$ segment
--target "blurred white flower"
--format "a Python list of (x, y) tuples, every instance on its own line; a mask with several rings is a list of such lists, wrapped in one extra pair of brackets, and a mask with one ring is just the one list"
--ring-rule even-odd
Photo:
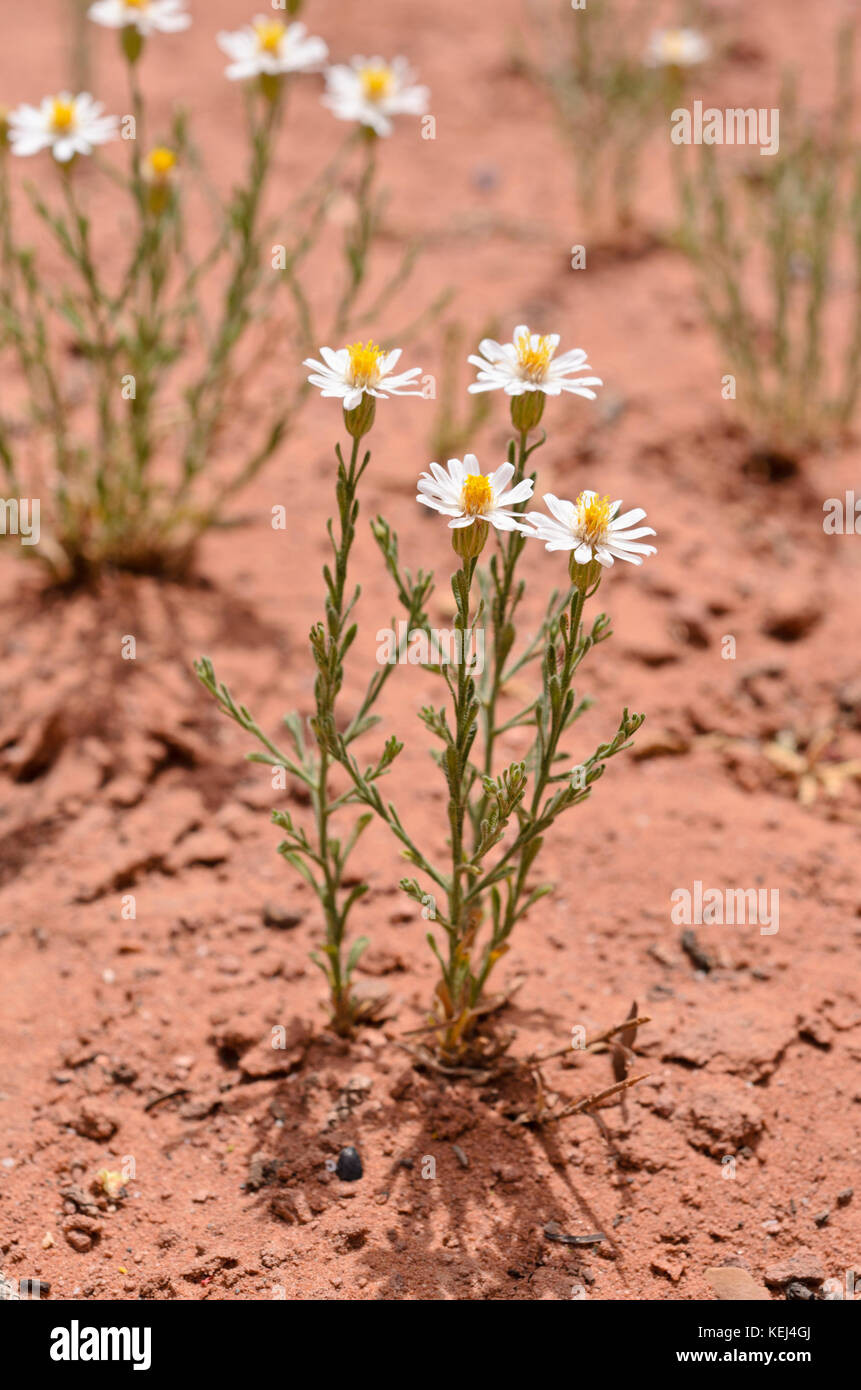
[(326, 71), (327, 91), (321, 101), (340, 119), (358, 122), (372, 129), (380, 136), (390, 136), (393, 127), (391, 118), (399, 114), (424, 115), (428, 108), (429, 88), (414, 84), (412, 71), (406, 59), (397, 56), (390, 64), (378, 56), (370, 59), (355, 56), (349, 65), (334, 65)]
[(450, 518), (449, 527), (455, 529), (468, 527), (479, 521), (489, 522), (498, 530), (511, 531), (522, 529), (519, 516), (511, 514), (509, 508), (528, 499), (532, 495), (533, 483), (531, 479), (525, 479), (506, 491), (515, 471), (514, 466), (507, 462), (488, 475), (481, 474), (477, 456), (466, 453), (462, 462), (457, 458), (448, 460), (447, 472), (436, 462), (430, 464), (430, 473), (422, 473), (418, 483), (417, 501)]
[(467, 361), (479, 368), (477, 380), (467, 388), (473, 393), (501, 389), (511, 396), (538, 390), (550, 396), (557, 396), (564, 392), (570, 392), (591, 399), (597, 398), (591, 387), (603, 385), (602, 380), (596, 377), (577, 377), (573, 374), (583, 370), (591, 370), (582, 349), (572, 349), (558, 357), (554, 355), (560, 340), (558, 333), (542, 336), (531, 333), (526, 324), (515, 327), (512, 342), (503, 344), (485, 338), (479, 345), (480, 356), (471, 355)]
[(170, 33), (180, 32), (188, 28), (192, 21), (185, 9), (185, 0), (98, 0), (88, 9), (88, 17), (96, 23), (111, 28), (134, 27), (141, 36), (146, 37), (155, 32)]
[(542, 498), (553, 515), (529, 512), (524, 518), (523, 534), (544, 541), (547, 551), (565, 550), (574, 552), (573, 558), (577, 565), (588, 565), (593, 559), (603, 566), (612, 566), (616, 558), (640, 565), (646, 555), (656, 553), (656, 547), (641, 542), (641, 537), (655, 535), (653, 528), (635, 526), (647, 515), (643, 509), (634, 509), (619, 516), (621, 500), (612, 501), (588, 490), (580, 493), (576, 502), (557, 498), (554, 494), (545, 494)]
[(90, 155), (95, 146), (105, 143), (118, 136), (118, 117), (102, 115), (104, 103), (96, 102), (88, 92), (75, 96), (64, 92), (55, 97), (45, 97), (38, 108), (24, 103), (8, 115), (9, 141), (13, 153), (20, 156), (31, 156), (49, 147), (58, 163), (67, 163), (77, 154)]
[(683, 67), (696, 65), (703, 62), (709, 57), (710, 47), (707, 41), (698, 31), (688, 28), (668, 28), (655, 31), (651, 36), (645, 55), (645, 65), (652, 67), (668, 66)]
[(353, 410), (359, 405), (364, 395), (381, 398), (393, 395), (422, 395), (421, 390), (403, 389), (414, 384), (422, 369), (417, 367), (394, 376), (390, 374), (403, 353), (400, 348), (388, 353), (370, 341), (365, 344), (358, 342), (337, 351), (324, 347), (319, 349), (323, 362), (308, 358), (303, 365), (314, 368), (307, 381), (321, 390), (322, 396), (341, 398), (345, 411)]
[(242, 80), (259, 76), (278, 76), (288, 72), (316, 70), (322, 67), (328, 56), (328, 47), (322, 39), (308, 35), (306, 26), (298, 22), (287, 25), (280, 20), (258, 15), (251, 23), (236, 31), (217, 33), (218, 46), (232, 61), (225, 71), (229, 80)]

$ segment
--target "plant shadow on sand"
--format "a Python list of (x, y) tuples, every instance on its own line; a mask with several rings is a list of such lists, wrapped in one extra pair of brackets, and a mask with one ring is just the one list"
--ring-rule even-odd
[[(311, 1295), (338, 1298), (341, 1283), (373, 1284), (376, 1299), (520, 1298), (581, 1297), (594, 1277), (590, 1266), (610, 1260), (624, 1279), (621, 1247), (584, 1194), (567, 1156), (585, 1126), (597, 1124), (610, 1153), (615, 1152), (615, 1131), (626, 1128), (626, 1112), (618, 1103), (594, 1116), (582, 1115), (532, 1128), (515, 1121), (536, 1098), (529, 1076), (508, 1074), (481, 1086), (437, 1077), (413, 1067), (408, 1056), (391, 1066), (392, 1048), (379, 1048), (380, 1067), (356, 1058), (354, 1047), (321, 1037), (311, 1044), (300, 1069), (276, 1081), (265, 1116), (257, 1120), (248, 1153), (250, 1188), (257, 1191), (255, 1210), (261, 1227), (286, 1224), (296, 1236), (295, 1258), (301, 1260), (304, 1231), (324, 1229), (332, 1260), (313, 1272), (330, 1286)], [(596, 1057), (562, 1084), (566, 1093), (576, 1097), (613, 1082), (606, 1058)], [(332, 1170), (342, 1147), (355, 1145), (365, 1165), (362, 1180), (342, 1183)], [(604, 1240), (576, 1245), (558, 1237), (600, 1235)]]

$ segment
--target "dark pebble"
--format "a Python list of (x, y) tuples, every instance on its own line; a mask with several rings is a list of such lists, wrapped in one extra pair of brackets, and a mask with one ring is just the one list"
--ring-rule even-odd
[(263, 909), (263, 920), (265, 925), (275, 928), (285, 930), (294, 928), (302, 922), (302, 915), (271, 903), (266, 903)]
[(355, 1147), (347, 1146), (340, 1151), (335, 1168), (336, 1176), (341, 1180), (347, 1182), (357, 1181), (363, 1177), (363, 1166), (359, 1155)]

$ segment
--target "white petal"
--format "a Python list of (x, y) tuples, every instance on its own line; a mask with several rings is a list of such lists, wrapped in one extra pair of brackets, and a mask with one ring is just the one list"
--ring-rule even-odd
[(528, 499), (533, 495), (534, 484), (532, 479), (523, 479), (513, 488), (497, 497), (497, 506), (512, 506)]
[(637, 522), (646, 516), (645, 510), (641, 508), (637, 509), (633, 509), (621, 516), (615, 517), (610, 523), (610, 530), (622, 529)]
[(504, 491), (515, 472), (514, 466), (510, 462), (506, 462), (501, 465), (492, 473), (488, 475), (488, 479), (495, 495), (500, 494)]
[(575, 519), (575, 507), (573, 502), (559, 498), (552, 494), (543, 494), (543, 500), (554, 517), (564, 526), (571, 527)]

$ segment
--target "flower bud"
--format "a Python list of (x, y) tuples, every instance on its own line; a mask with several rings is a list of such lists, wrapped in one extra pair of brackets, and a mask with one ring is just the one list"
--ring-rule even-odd
[(466, 527), (452, 528), (452, 545), (455, 552), (461, 559), (466, 560), (478, 558), (486, 542), (489, 529), (489, 522), (478, 518), (471, 525)]
[(261, 92), (267, 101), (274, 104), (278, 99), (281, 87), (281, 76), (277, 74), (261, 73), (259, 80)]
[(144, 44), (144, 37), (132, 23), (123, 27), (120, 32), (120, 42), (122, 50), (129, 64), (134, 65), (138, 60), (142, 52)]
[(545, 393), (540, 390), (529, 390), (511, 398), (511, 418), (515, 429), (520, 433), (526, 433), (537, 426), (542, 418), (545, 402)]
[(569, 563), (569, 574), (573, 585), (580, 590), (584, 597), (588, 597), (595, 593), (600, 583), (602, 575), (602, 565), (594, 558), (585, 564), (576, 563), (573, 551)]
[(370, 431), (374, 423), (376, 407), (376, 397), (364, 392), (358, 405), (350, 410), (344, 409), (344, 415), (345, 425), (349, 434), (355, 439), (360, 439)]

